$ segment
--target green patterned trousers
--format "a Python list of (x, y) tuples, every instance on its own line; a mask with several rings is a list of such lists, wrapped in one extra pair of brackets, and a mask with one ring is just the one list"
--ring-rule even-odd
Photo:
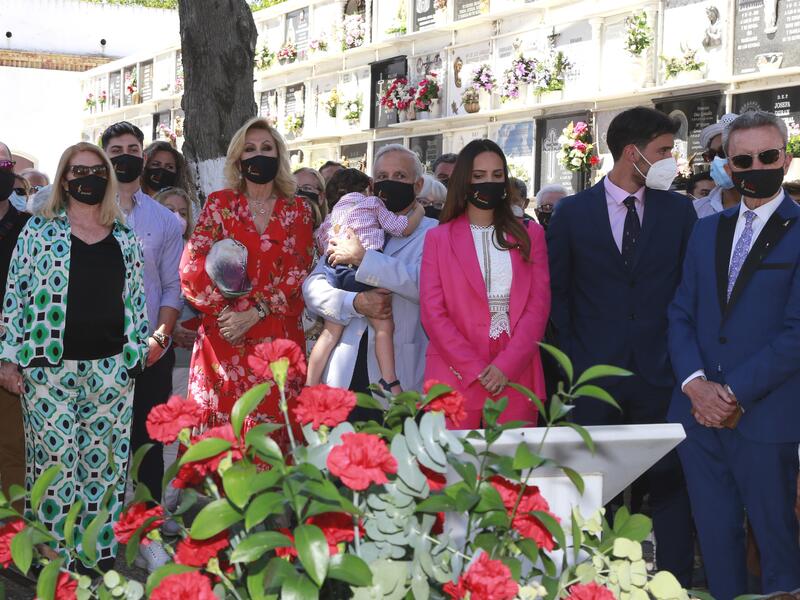
[(28, 491), (42, 472), (53, 465), (62, 465), (61, 471), (48, 490), (39, 508), (38, 518), (58, 540), (63, 540), (66, 517), (73, 504), (80, 499), (84, 506), (75, 526), (75, 541), (81, 554), (83, 531), (103, 507), (101, 503), (108, 490), (112, 490), (108, 507), (110, 518), (100, 531), (97, 542), (97, 561), (116, 557), (117, 546), (112, 527), (123, 507), (127, 466), (130, 448), (130, 428), (132, 416), (133, 382), (123, 363), (122, 355), (87, 361), (65, 360), (57, 367), (31, 367), (23, 369), (24, 388), (22, 398), (26, 456), (26, 487)]

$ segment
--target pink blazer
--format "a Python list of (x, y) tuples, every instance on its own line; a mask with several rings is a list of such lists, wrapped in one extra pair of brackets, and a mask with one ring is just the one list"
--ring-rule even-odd
[[(489, 337), (490, 315), (486, 287), (482, 276), (472, 235), (466, 215), (430, 230), (425, 238), (420, 279), (420, 297), (421, 321), (430, 341), (427, 349), (425, 379), (438, 379), (467, 395), (468, 408), (482, 407), (488, 394), (476, 378), (489, 363), (497, 366), (511, 382), (517, 382), (532, 388), (540, 398), (545, 399), (545, 386), (538, 344), (543, 338), (550, 311), (550, 290), (548, 262), (544, 231), (538, 224), (529, 221), (527, 228), (531, 241), (530, 262), (526, 262), (518, 250), (511, 250), (512, 280), (509, 311), (511, 336), (500, 350)], [(509, 395), (509, 387), (498, 396)]]

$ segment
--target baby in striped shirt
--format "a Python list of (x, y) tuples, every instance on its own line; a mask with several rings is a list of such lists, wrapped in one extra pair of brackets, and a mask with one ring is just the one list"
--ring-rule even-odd
[[(326, 256), (329, 241), (352, 235), (357, 236), (365, 250), (383, 251), (387, 233), (394, 236), (407, 236), (415, 230), (424, 215), (424, 208), (416, 202), (409, 215), (398, 215), (388, 210), (382, 200), (375, 196), (368, 196), (361, 192), (350, 192), (340, 198), (315, 234), (320, 256)], [(368, 318), (375, 332), (375, 351), (381, 374), (380, 386), (396, 395), (402, 391), (396, 375), (393, 343), (394, 323), (392, 318), (384, 319)], [(333, 350), (340, 339), (345, 326), (326, 320), (322, 331), (309, 356), (306, 385), (318, 385)], [(326, 261), (325, 270), (329, 283), (338, 289), (354, 292), (366, 291), (374, 288), (356, 280), (357, 268), (351, 265), (330, 266)]]

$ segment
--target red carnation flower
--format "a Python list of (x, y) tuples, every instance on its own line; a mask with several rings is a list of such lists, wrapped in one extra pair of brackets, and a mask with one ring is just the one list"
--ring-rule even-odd
[(297, 557), (297, 551), (294, 545), (294, 537), (291, 531), (287, 528), (281, 528), (277, 530), (291, 540), (292, 544), (291, 546), (279, 547), (275, 548), (275, 553), (277, 557), (284, 558), (289, 558), (290, 560), (295, 557)]
[(595, 582), (591, 582), (587, 584), (574, 584), (569, 589), (569, 595), (566, 600), (616, 600), (612, 591), (605, 587)]
[(184, 573), (166, 576), (153, 591), (150, 596), (150, 600), (218, 600), (213, 592), (210, 581), (207, 577), (196, 571), (193, 571)]
[(446, 487), (446, 475), (432, 470), (419, 463), (418, 465), (421, 471), (426, 478), (431, 491), (439, 491)]
[(77, 598), (78, 581), (74, 579), (67, 573), (61, 572), (59, 575), (56, 585), (54, 600), (76, 600)]
[(321, 384), (316, 386), (303, 388), (297, 400), (297, 404), (293, 411), (295, 418), (303, 425), (310, 423), (315, 431), (322, 425), (334, 427), (346, 420), (350, 412), (356, 406), (356, 395), (350, 391)]
[[(518, 531), (522, 536), (533, 539), (539, 547), (549, 551), (554, 549), (556, 541), (541, 521), (530, 513), (534, 511), (545, 512), (557, 520), (559, 519), (549, 510), (549, 504), (541, 494), (537, 486), (526, 486), (512, 523), (512, 527)], [(488, 480), (499, 493), (509, 516), (512, 514), (521, 486), (510, 481), (500, 476), (493, 476)]]
[(8, 568), (13, 561), (10, 548), (14, 536), (25, 528), (24, 520), (19, 519), (7, 522), (0, 528), (0, 563), (4, 568)]
[(397, 472), (397, 461), (391, 454), (385, 442), (376, 435), (364, 433), (346, 433), (341, 436), (342, 444), (332, 448), (327, 459), (327, 467), (331, 474), (339, 478), (350, 489), (358, 491), (365, 490), (371, 483), (382, 484), (388, 482), (387, 474), (393, 474)]
[(187, 537), (181, 540), (176, 547), (175, 558), (176, 563), (190, 566), (205, 567), (209, 560), (217, 556), (218, 553), (229, 546), (228, 532), (226, 530), (206, 540), (196, 540)]
[(445, 512), (437, 512), (435, 520), (431, 530), (431, 535), (438, 535), (442, 534), (444, 530), (445, 516)]
[(170, 444), (176, 440), (182, 429), (189, 427), (196, 427), (201, 423), (202, 415), (202, 408), (194, 401), (185, 400), (179, 396), (173, 395), (167, 403), (158, 405), (152, 408), (146, 420), (147, 431), (151, 439), (166, 444)]
[(241, 459), (243, 455), (241, 445), (234, 435), (231, 423), (227, 423), (210, 429), (192, 439), (192, 445), (202, 440), (212, 438), (219, 438), (231, 442), (231, 448), (216, 455), (198, 461), (194, 461), (181, 466), (172, 485), (177, 488), (187, 488), (196, 486), (202, 483), (206, 475), (215, 473), (222, 459), (230, 452), (234, 461)]
[[(459, 392), (452, 390), (439, 396), (424, 406), (424, 410), (429, 411), (443, 412), (445, 416), (454, 426), (458, 426), (467, 416), (465, 408), (465, 399)], [(427, 380), (424, 385), (424, 390), (426, 395), (432, 387), (436, 385), (445, 385), (441, 382), (436, 380)]]
[(270, 364), (284, 358), (288, 359), (289, 365), (287, 376), (287, 382), (305, 378), (307, 371), (305, 356), (299, 345), (289, 339), (277, 339), (270, 342), (259, 344), (254, 348), (254, 353), (248, 357), (248, 364), (254, 371), (256, 375), (265, 379), (273, 379)]
[(119, 520), (113, 524), (113, 531), (118, 542), (122, 544), (127, 544), (138, 529), (143, 526), (146, 521), (153, 517), (158, 517), (143, 529), (141, 536), (141, 545), (148, 545), (150, 541), (146, 536), (147, 533), (160, 527), (164, 521), (163, 516), (163, 508), (159, 505), (147, 510), (146, 503), (140, 502), (131, 506), (121, 514)]
[(593, 166), (599, 164), (600, 160), (596, 155), (594, 155), (590, 157), (590, 165)]
[(447, 582), (442, 589), (453, 599), (463, 599), (469, 594), (469, 600), (512, 600), (518, 592), (518, 585), (513, 579), (509, 568), (499, 560), (491, 560), (487, 553), (482, 553), (457, 583)]
[[(328, 512), (310, 517), (307, 521), (308, 524), (313, 524), (321, 529), (328, 543), (329, 549), (329, 553), (333, 555), (338, 553), (338, 544), (351, 542), (355, 539), (353, 516), (347, 513), (337, 512)], [(364, 533), (360, 525), (359, 528), (359, 537), (363, 537)]]

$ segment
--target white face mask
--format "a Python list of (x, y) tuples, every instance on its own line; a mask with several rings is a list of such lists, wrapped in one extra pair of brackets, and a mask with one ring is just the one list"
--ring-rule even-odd
[(511, 205), (512, 213), (513, 213), (515, 217), (522, 218), (523, 218), (525, 214), (523, 208), (517, 205)]
[(652, 189), (665, 191), (669, 190), (673, 182), (677, 175), (677, 162), (675, 158), (671, 157), (660, 160), (655, 163), (650, 163), (637, 148), (639, 155), (651, 166), (646, 175), (641, 172), (635, 163), (634, 166), (639, 174), (645, 178), (645, 185)]

